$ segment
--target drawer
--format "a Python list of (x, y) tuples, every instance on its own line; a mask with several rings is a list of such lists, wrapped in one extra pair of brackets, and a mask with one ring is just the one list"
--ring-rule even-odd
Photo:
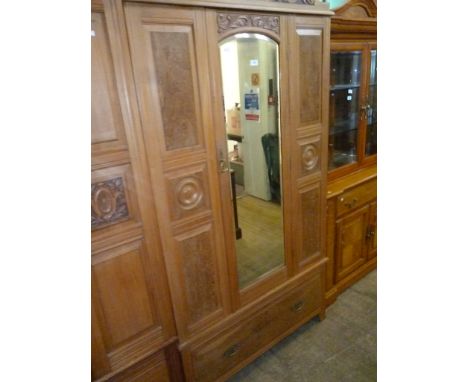
[(194, 350), (192, 354), (194, 381), (213, 381), (225, 374), (230, 370), (263, 348), (282, 336), (286, 331), (301, 321), (311, 317), (321, 306), (322, 292), (321, 274), (317, 274), (311, 279), (266, 308), (254, 315), (252, 319), (236, 327), (225, 332)]
[(371, 201), (377, 197), (377, 179), (373, 179), (361, 185), (360, 185), (346, 191), (340, 196), (337, 197), (337, 215), (339, 216), (357, 208)]

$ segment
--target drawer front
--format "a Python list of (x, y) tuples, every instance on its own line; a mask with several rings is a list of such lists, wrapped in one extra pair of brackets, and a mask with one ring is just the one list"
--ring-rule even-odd
[(319, 273), (311, 280), (297, 288), (286, 296), (257, 314), (249, 321), (221, 335), (209, 342), (194, 350), (192, 356), (194, 381), (213, 381), (220, 377), (263, 347), (269, 344), (297, 323), (309, 316), (321, 306), (322, 292), (321, 277)]
[(342, 195), (337, 197), (337, 215), (339, 216), (357, 208), (369, 202), (377, 197), (377, 178), (370, 181), (346, 191)]

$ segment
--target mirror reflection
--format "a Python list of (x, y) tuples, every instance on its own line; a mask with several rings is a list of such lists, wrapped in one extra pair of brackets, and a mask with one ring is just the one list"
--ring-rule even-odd
[(278, 77), (278, 44), (273, 40), (261, 34), (249, 33), (241, 33), (223, 40), (220, 45), (223, 87), (225, 121), (231, 179), (233, 208), (236, 231), (236, 249), (239, 283), (241, 290), (268, 273), (284, 264), (284, 243), (282, 218), (281, 187), (281, 172)]

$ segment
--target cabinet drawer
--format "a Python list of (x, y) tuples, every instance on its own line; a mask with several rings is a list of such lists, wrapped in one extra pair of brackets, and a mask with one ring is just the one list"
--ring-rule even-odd
[(258, 313), (250, 320), (224, 333), (194, 350), (192, 354), (194, 381), (212, 381), (217, 379), (264, 347), (271, 343), (296, 324), (309, 317), (321, 307), (322, 289), (321, 278), (319, 274), (287, 295)]
[(361, 185), (360, 185), (346, 191), (340, 196), (338, 196), (337, 201), (337, 215), (339, 216), (365, 204), (376, 198), (377, 194), (377, 179), (373, 179)]

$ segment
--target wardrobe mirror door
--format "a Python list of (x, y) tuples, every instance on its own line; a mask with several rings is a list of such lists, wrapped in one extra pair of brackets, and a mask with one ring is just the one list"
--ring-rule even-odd
[(279, 77), (278, 44), (267, 36), (255, 33), (239, 33), (223, 40), (220, 44), (220, 52), (222, 72), (225, 123), (229, 162), (229, 170), (231, 177), (232, 205), (235, 227), (235, 241), (239, 287), (242, 289), (260, 279), (266, 277), (275, 270), (284, 265), (284, 244), (281, 175), (281, 136), (278, 83)]

